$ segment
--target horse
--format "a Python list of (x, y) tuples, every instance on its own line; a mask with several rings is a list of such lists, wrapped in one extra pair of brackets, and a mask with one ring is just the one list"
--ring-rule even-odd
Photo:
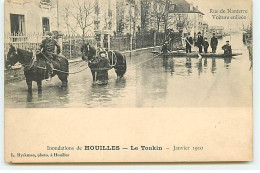
[[(24, 68), (24, 73), (26, 80), (26, 81), (28, 88), (28, 93), (32, 93), (32, 83), (33, 81), (37, 82), (38, 89), (38, 93), (42, 93), (42, 80), (47, 79), (48, 77), (48, 73), (46, 69), (46, 58), (44, 54), (40, 52), (38, 54), (14, 47), (15, 46), (11, 45), (8, 53), (5, 66), (8, 70), (9, 67), (14, 65), (18, 62), (20, 62)], [(57, 55), (54, 55), (53, 64), (53, 66), (55, 70), (53, 72), (52, 77), (56, 75), (57, 74), (59, 78), (62, 82), (62, 87), (67, 87), (68, 79), (69, 64), (67, 59), (65, 57)]]
[[(115, 69), (115, 73), (116, 73), (118, 78), (122, 78), (123, 77), (125, 73), (127, 68), (126, 59), (124, 55), (121, 52), (117, 51), (113, 51), (109, 50), (111, 51), (107, 51), (107, 55), (109, 60), (110, 66)], [(82, 60), (90, 62), (89, 63), (89, 68), (90, 68), (92, 73), (93, 81), (96, 81), (95, 72), (97, 71), (98, 67), (98, 61), (96, 58), (96, 54), (97, 52), (95, 47), (89, 44), (83, 44), (81, 48), (82, 56)]]

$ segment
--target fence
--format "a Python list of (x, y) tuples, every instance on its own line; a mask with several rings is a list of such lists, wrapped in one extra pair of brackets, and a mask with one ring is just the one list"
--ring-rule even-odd
[(31, 51), (38, 49), (40, 49), (39, 48), (41, 41), (46, 37), (41, 33), (34, 33), (25, 35), (19, 34), (14, 34), (6, 33), (4, 37), (4, 51), (5, 59), (8, 52), (10, 45), (12, 45), (18, 48), (26, 50)]
[[(70, 59), (74, 58), (78, 58), (78, 57), (82, 56), (81, 49), (81, 47), (83, 43), (82, 36), (80, 35), (64, 35), (62, 41), (62, 54), (66, 57)], [(87, 35), (84, 37), (84, 41), (88, 42), (92, 45), (96, 46), (97, 44), (97, 42), (95, 38), (95, 35)]]
[[(9, 48), (11, 44), (17, 48), (19, 48), (30, 51), (34, 50), (39, 49), (41, 41), (46, 37), (41, 33), (34, 33), (25, 35), (13, 34), (5, 34), (5, 47), (4, 49), (5, 59), (8, 52)], [(132, 49), (136, 49), (156, 46), (161, 46), (165, 40), (165, 36), (164, 33), (144, 32), (142, 33), (137, 33), (136, 36), (132, 38)], [(83, 41), (81, 35), (63, 35), (62, 42), (62, 51), (63, 55), (69, 59), (81, 57), (82, 54), (80, 49), (82, 45)], [(130, 36), (110, 36), (110, 49), (115, 50), (123, 51), (130, 50)], [(173, 48), (182, 46), (181, 39), (181, 34), (176, 33), (174, 41), (172, 44)], [(95, 35), (87, 35), (84, 37), (84, 41), (88, 41), (92, 45), (97, 46), (97, 41)]]
[(136, 48), (138, 49), (140, 48), (151, 47), (155, 45), (154, 40), (155, 42), (154, 36), (155, 38), (155, 34), (151, 32), (152, 33), (146, 32), (148, 33), (138, 33), (137, 32), (135, 41), (136, 43)]
[(128, 36), (111, 36), (110, 41), (110, 49), (113, 50), (117, 50), (121, 51), (130, 50), (130, 37)]

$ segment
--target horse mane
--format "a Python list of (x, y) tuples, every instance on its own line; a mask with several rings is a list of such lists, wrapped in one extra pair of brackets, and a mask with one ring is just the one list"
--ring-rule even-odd
[(23, 57), (32, 57), (33, 53), (34, 52), (32, 52), (18, 48), (17, 47), (17, 52), (22, 54)]

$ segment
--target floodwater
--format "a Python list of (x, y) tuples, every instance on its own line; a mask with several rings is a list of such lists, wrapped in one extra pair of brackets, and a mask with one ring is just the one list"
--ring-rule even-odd
[[(33, 96), (28, 96), (26, 82), (22, 81), (5, 84), (5, 107), (21, 107), (38, 108), (47, 107), (51, 108), (62, 107), (160, 107), (247, 107), (252, 105), (252, 70), (250, 70), (251, 61), (250, 63), (247, 47), (242, 42), (242, 34), (237, 34), (226, 38), (219, 40), (218, 52), (222, 52), (221, 47), (227, 39), (231, 41), (232, 49), (240, 49), (232, 51), (243, 53), (243, 55), (231, 58), (209, 58), (200, 60), (196, 58), (186, 59), (186, 57), (168, 58), (155, 57), (149, 52), (130, 57), (127, 57), (127, 62), (128, 68), (124, 78), (118, 80), (113, 69), (109, 71), (109, 84), (106, 86), (93, 85), (92, 80), (91, 73), (89, 69), (77, 74), (71, 74), (69, 77), (69, 85), (67, 89), (60, 88), (61, 83), (56, 75), (51, 82), (43, 81), (43, 92), (38, 96), (36, 83), (33, 84)], [(72, 65), (70, 71), (73, 72), (81, 69), (85, 62)]]

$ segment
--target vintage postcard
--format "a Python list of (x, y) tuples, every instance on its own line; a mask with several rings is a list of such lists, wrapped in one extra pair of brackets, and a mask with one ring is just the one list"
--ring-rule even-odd
[(253, 161), (253, 133), (252, 70), (253, 58), (252, 9), (253, 5), (252, 0), (86, 0), (5, 0), (4, 30), (5, 90), (5, 161), (9, 163), (58, 163), (81, 162), (198, 162)]

